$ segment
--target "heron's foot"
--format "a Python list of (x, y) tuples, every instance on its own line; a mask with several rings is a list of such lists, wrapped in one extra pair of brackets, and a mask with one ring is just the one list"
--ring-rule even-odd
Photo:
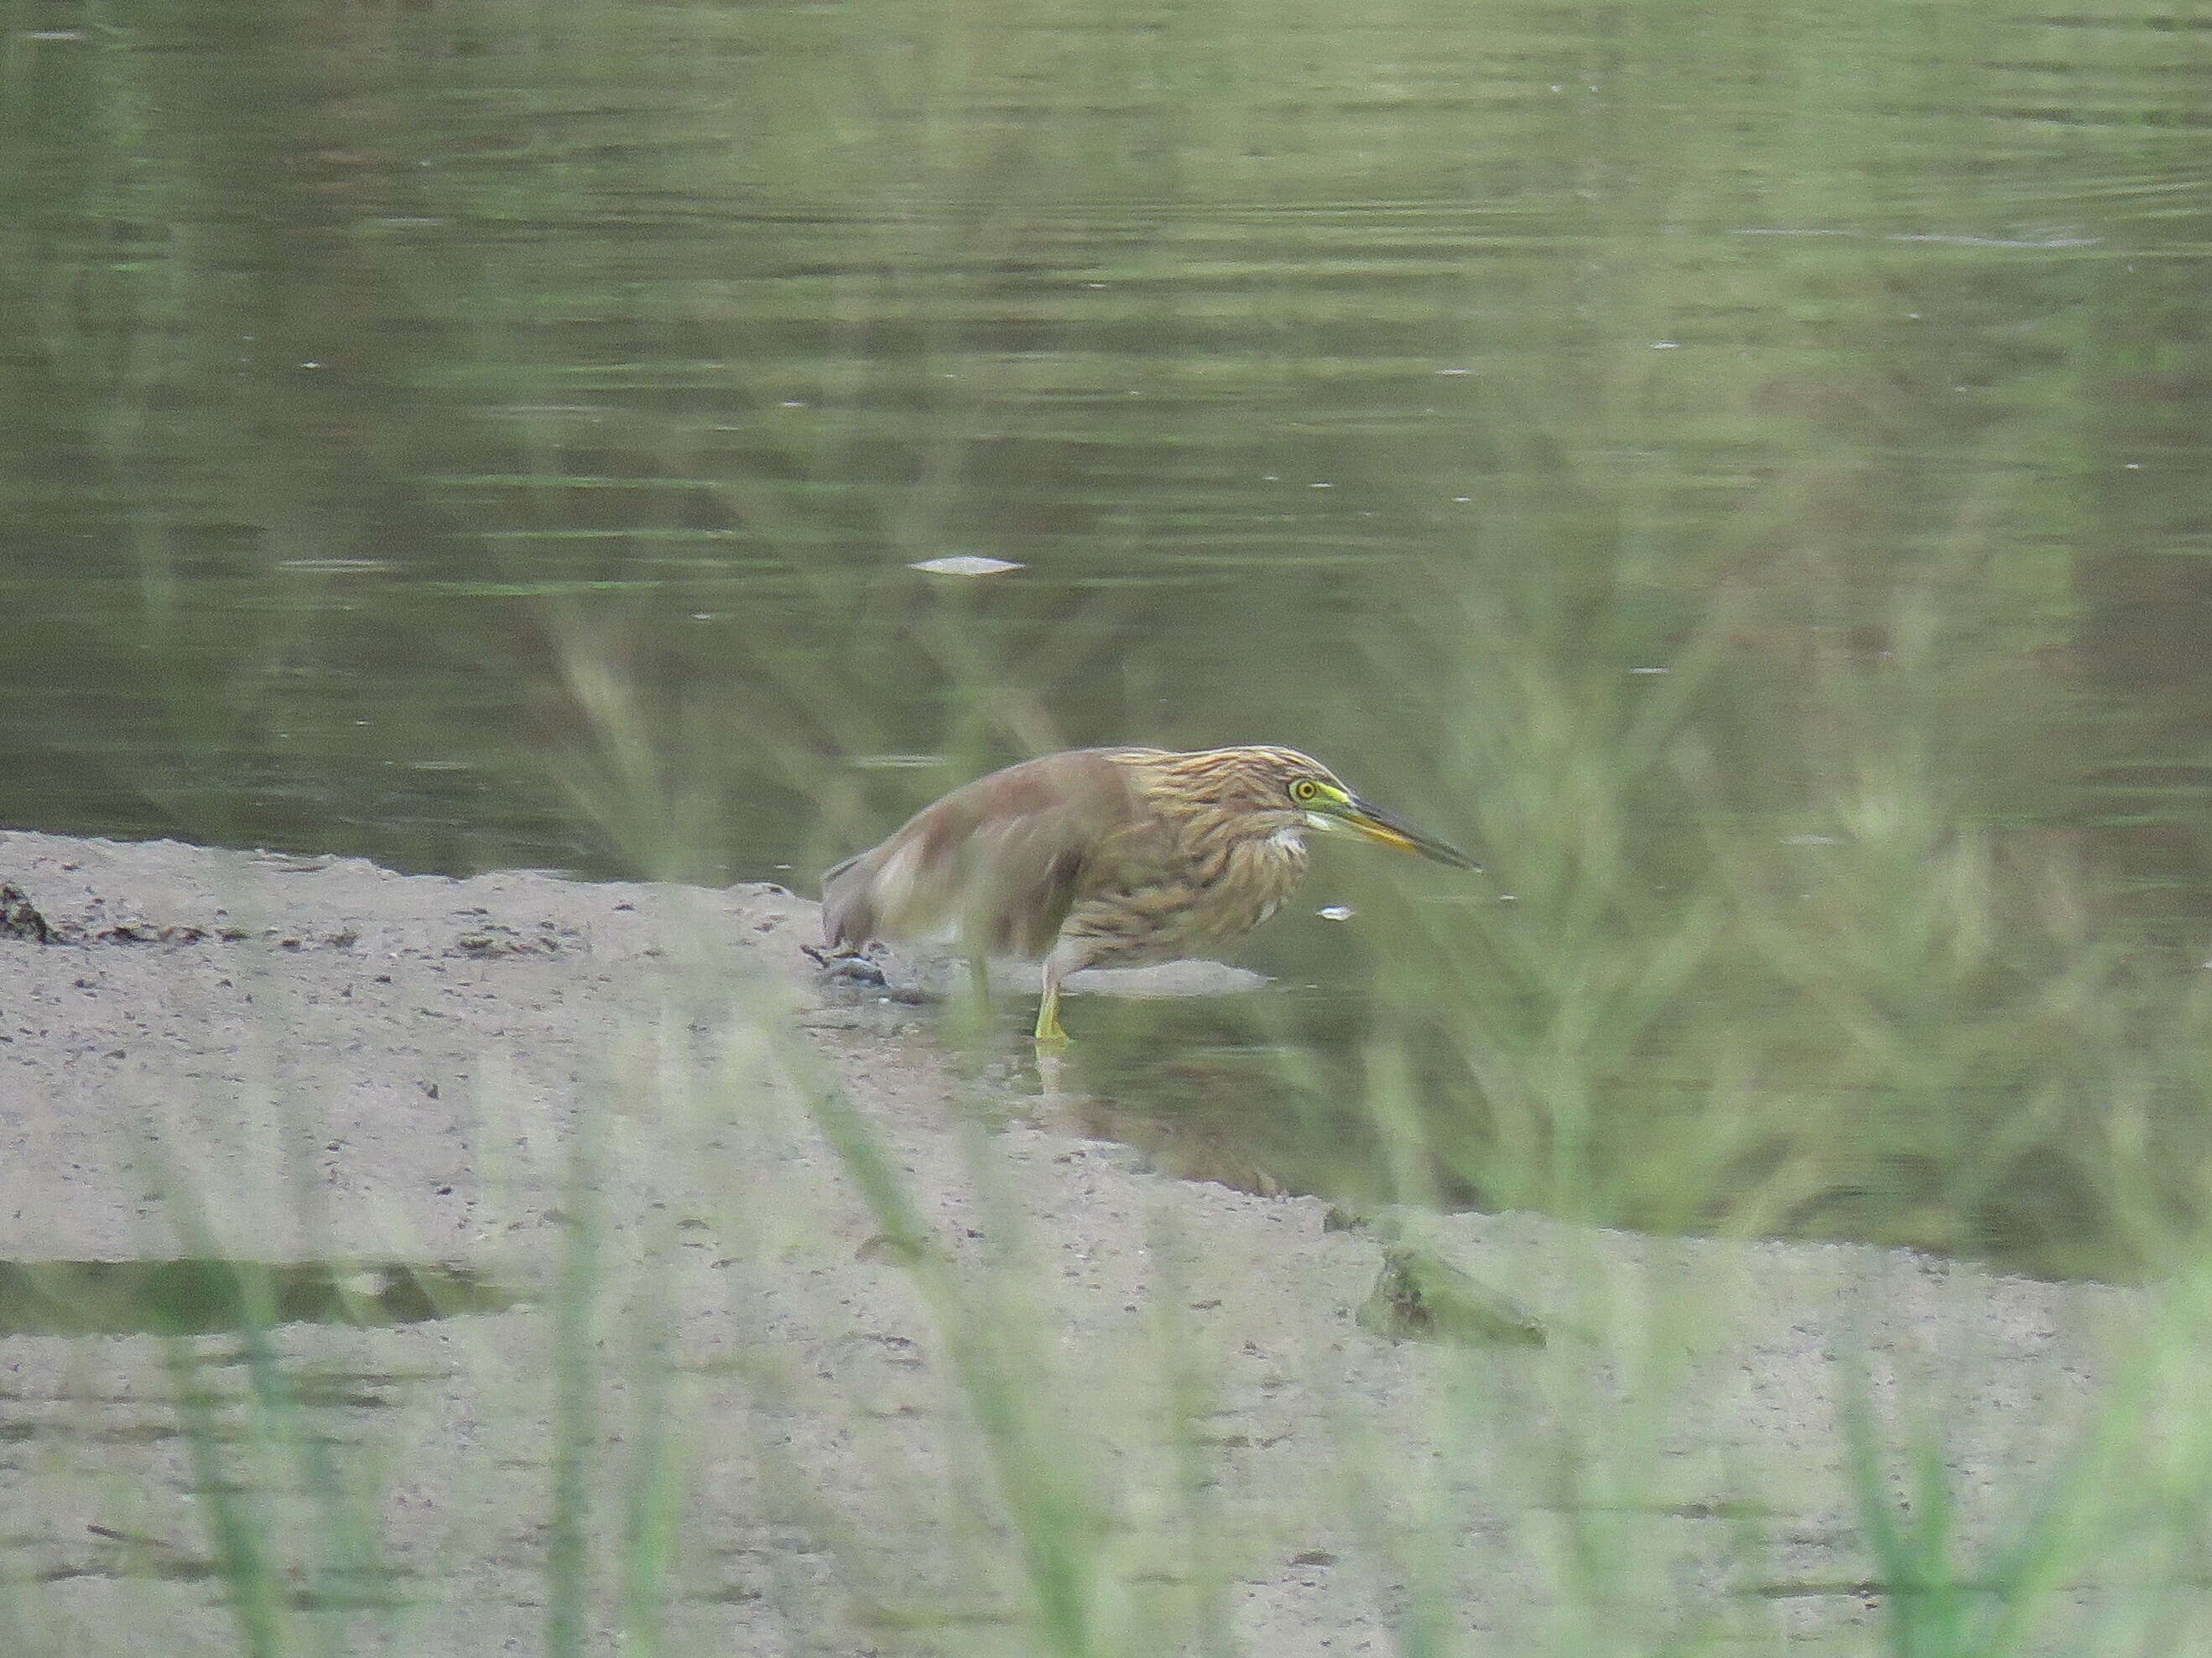
[(800, 950), (823, 969), (827, 976), (848, 983), (870, 988), (883, 988), (888, 982), (882, 968), (859, 951), (833, 952), (814, 946), (802, 944)]

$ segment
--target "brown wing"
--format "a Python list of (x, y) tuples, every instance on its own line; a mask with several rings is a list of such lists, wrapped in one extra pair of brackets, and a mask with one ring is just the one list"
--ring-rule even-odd
[(1043, 956), (1092, 873), (1091, 855), (1100, 844), (1139, 817), (1142, 805), (1128, 761), (1146, 750), (1071, 750), (1024, 762), (965, 785), (923, 809), (884, 842), (827, 872), (823, 886), (825, 937), (834, 948), (857, 948), (873, 938), (913, 938), (951, 922), (971, 944), (994, 953)]

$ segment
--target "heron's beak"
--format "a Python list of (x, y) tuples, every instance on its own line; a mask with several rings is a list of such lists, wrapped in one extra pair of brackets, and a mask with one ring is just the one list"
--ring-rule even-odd
[(1455, 868), (1478, 871), (1481, 866), (1455, 848), (1410, 826), (1400, 818), (1356, 797), (1346, 797), (1342, 802), (1330, 802), (1314, 815), (1347, 827), (1365, 838), (1402, 851), (1416, 853)]

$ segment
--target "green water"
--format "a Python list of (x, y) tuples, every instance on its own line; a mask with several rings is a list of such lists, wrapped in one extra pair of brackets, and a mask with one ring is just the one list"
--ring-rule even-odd
[[(1646, 897), (1706, 880), (1711, 825), (1764, 847), (1836, 845), (1821, 788), (1893, 738), (1948, 816), (2075, 869), (2086, 938), (2184, 975), (2202, 957), (2212, 618), (2212, 26), (2190, 6), (1504, 4), (708, 3), (14, 5), (0, 13), (1, 820), (44, 829), (357, 853), (415, 871), (514, 865), (793, 883), (985, 766), (1062, 743), (1294, 742), (1492, 865), (1480, 888), (1337, 859), (1245, 959), (1282, 979), (1269, 1050), (1311, 1045), (1317, 1097), (1398, 996), (1403, 944), (1560, 898), (1534, 852), (1589, 814), (1556, 786), (1581, 739), (1536, 720), (1551, 687), (1668, 726), (1663, 762), (1620, 782), (1625, 868)], [(1146, 1033), (1156, 1068), (1205, 1078), (1223, 1037), (1188, 1010)], [(973, 580), (908, 568), (956, 553), (1023, 566)], [(1119, 1085), (1140, 1116), (1179, 1095), (1142, 1066)], [(1664, 1083), (1697, 1098), (1713, 1066), (1674, 1050)], [(1751, 1020), (1767, 1004), (1723, 975), (1708, 990)], [(1543, 1199), (1480, 1179), (1468, 1197)]]

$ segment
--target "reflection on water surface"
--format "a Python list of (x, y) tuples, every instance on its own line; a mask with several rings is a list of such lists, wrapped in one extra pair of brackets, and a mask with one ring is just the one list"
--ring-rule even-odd
[(21, 1260), (0, 1262), (0, 1335), (203, 1334), (303, 1322), (369, 1326), (410, 1323), (505, 1309), (520, 1299), (516, 1291), (493, 1284), (478, 1271), (428, 1261), (272, 1262), (205, 1258), (152, 1260)]

